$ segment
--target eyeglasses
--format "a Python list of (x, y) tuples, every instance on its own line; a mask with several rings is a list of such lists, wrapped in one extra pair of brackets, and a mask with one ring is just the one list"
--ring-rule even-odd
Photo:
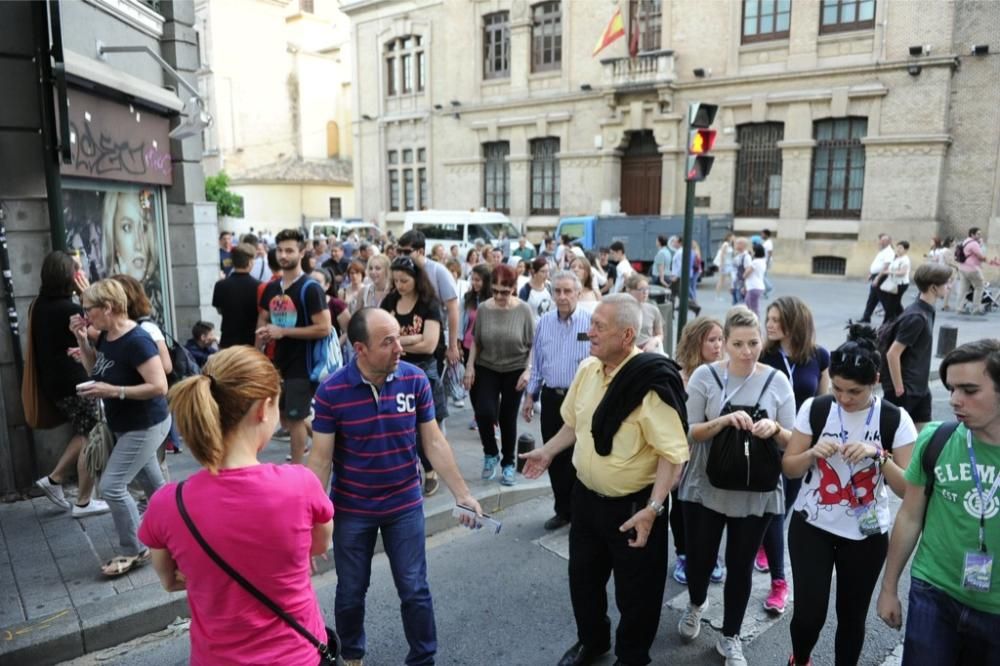
[(88, 305), (82, 304), (81, 306), (85, 313), (89, 312), (91, 310), (100, 308), (102, 306), (98, 304), (92, 304)]
[(415, 263), (411, 257), (405, 255), (394, 258), (391, 264), (391, 270), (403, 270), (411, 272), (415, 270)]
[(511, 288), (506, 288), (494, 287), (492, 291), (496, 295), (501, 295), (508, 296), (512, 294), (514, 290)]
[(409, 256), (414, 251), (413, 248), (404, 248), (400, 247), (396, 249), (398, 253), (405, 256)]

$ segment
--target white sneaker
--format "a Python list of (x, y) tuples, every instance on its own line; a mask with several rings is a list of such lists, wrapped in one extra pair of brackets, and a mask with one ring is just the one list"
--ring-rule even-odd
[(747, 666), (747, 662), (743, 654), (741, 641), (739, 636), (726, 637), (720, 635), (716, 644), (716, 649), (719, 654), (725, 658), (725, 666)]
[(102, 500), (92, 498), (86, 506), (81, 506), (74, 504), (72, 508), (72, 518), (82, 518), (109, 512), (110, 508), (108, 504)]
[(683, 642), (687, 643), (693, 641), (700, 634), (701, 626), (701, 617), (708, 604), (708, 598), (701, 606), (696, 606), (689, 604), (683, 614), (678, 624), (678, 632)]
[(70, 502), (66, 499), (61, 485), (57, 485), (50, 482), (48, 476), (44, 476), (37, 480), (34, 485), (40, 489), (45, 494), (48, 499), (61, 508), (68, 511), (71, 507)]

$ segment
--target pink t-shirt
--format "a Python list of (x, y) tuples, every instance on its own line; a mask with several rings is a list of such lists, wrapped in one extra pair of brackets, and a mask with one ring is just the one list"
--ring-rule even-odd
[[(322, 641), (325, 637), (325, 623), (310, 578), (311, 531), (314, 525), (328, 522), (333, 516), (333, 505), (314, 474), (304, 466), (263, 464), (251, 467), (219, 471), (217, 476), (201, 470), (184, 483), (184, 506), (207, 543), (240, 574)], [(314, 646), (232, 580), (207, 555), (188, 530), (176, 507), (176, 483), (167, 484), (152, 497), (137, 535), (148, 547), (167, 550), (185, 575), (189, 606), (191, 611), (191, 664), (219, 666), (233, 664), (317, 664), (320, 658)]]
[(969, 238), (962, 242), (966, 260), (958, 265), (960, 271), (967, 272), (973, 272), (979, 268), (984, 257), (980, 243), (973, 239)]

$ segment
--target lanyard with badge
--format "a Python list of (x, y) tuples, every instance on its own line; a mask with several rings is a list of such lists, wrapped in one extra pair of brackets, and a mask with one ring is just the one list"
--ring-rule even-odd
[(789, 381), (794, 385), (794, 373), (797, 366), (794, 362), (790, 364), (787, 356), (783, 349), (779, 347), (779, 352), (781, 356), (788, 374)]
[[(876, 505), (877, 489), (877, 482), (872, 484), (873, 491), (870, 503), (865, 504), (860, 498), (858, 490), (854, 483), (854, 468), (853, 464), (848, 463), (848, 482), (850, 489), (850, 501), (851, 507), (850, 512), (857, 518), (859, 530), (863, 536), (870, 536), (882, 533), (882, 527), (880, 523)], [(846, 446), (849, 438), (843, 422), (842, 409), (838, 402), (837, 409), (839, 424), (839, 436), (842, 446)], [(867, 432), (872, 420), (878, 400), (873, 397), (865, 422), (865, 432)]]
[(966, 551), (963, 575), (963, 587), (968, 590), (982, 592), (990, 592), (991, 584), (993, 557), (987, 550), (985, 536), (985, 522), (987, 509), (1000, 487), (1000, 475), (998, 475), (988, 493), (984, 494), (973, 445), (973, 437), (971, 431), (967, 431), (967, 451), (971, 466), (971, 472), (974, 480), (979, 501), (980, 518), (979, 523), (979, 551)]
[(754, 375), (756, 368), (740, 383), (732, 393), (728, 393), (727, 389), (729, 374), (728, 375), (729, 366), (727, 362), (723, 375), (723, 387), (720, 404), (720, 413), (725, 407), (726, 403), (730, 401)]

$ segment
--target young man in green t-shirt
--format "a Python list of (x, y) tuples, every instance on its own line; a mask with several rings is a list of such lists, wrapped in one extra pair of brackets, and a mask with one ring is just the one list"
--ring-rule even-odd
[(939, 424), (931, 423), (919, 435), (906, 473), (907, 489), (890, 540), (881, 593), (878, 600), (878, 614), (890, 627), (901, 628), (902, 611), (898, 593), (899, 576), (920, 538), (912, 569), (902, 665), (911, 666), (950, 664), (1000, 664), (1000, 496), (996, 495), (1000, 484), (1000, 339), (985, 339), (959, 346), (944, 358), (939, 375), (951, 393), (950, 404), (960, 424), (946, 442), (935, 463), (932, 494), (924, 495), (928, 478), (921, 461)]

